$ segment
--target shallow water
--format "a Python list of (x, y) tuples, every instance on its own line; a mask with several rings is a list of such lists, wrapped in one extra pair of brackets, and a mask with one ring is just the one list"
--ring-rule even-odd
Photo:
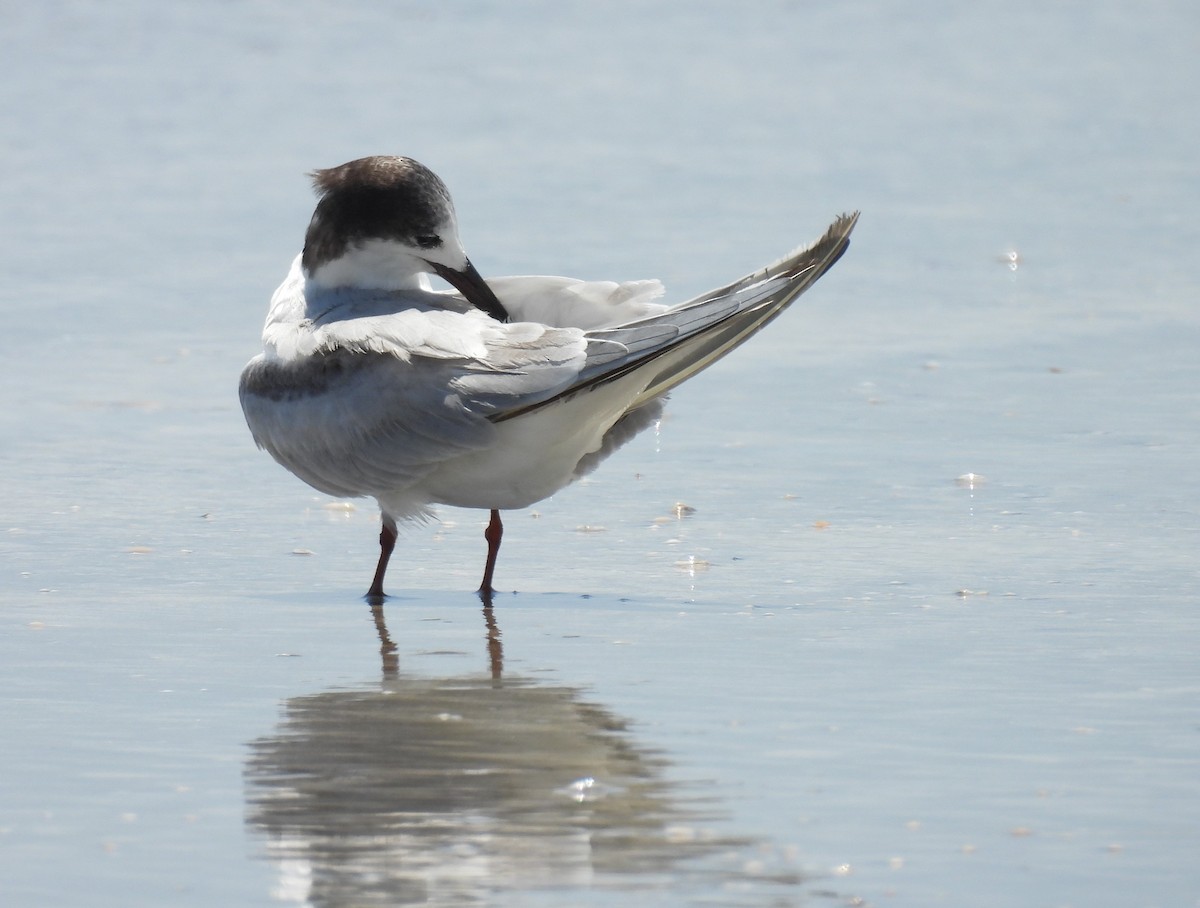
[[(0, 89), (4, 282), (0, 424), (8, 485), (0, 549), (0, 887), (5, 905), (1115, 905), (1200, 905), (1198, 603), (1200, 387), (1196, 164), (1200, 17), (1188, 3), (897, 7), (779, 3), (738, 10), (724, 4), (435, 6), (291, 5), (37, 4), (10, 10), (0, 43), (10, 76)], [(471, 258), (485, 274), (545, 272), (602, 278), (662, 277), (676, 300), (732, 279), (815, 237), (840, 210), (864, 210), (849, 254), (797, 306), (744, 349), (675, 392), (664, 420), (578, 485), (508, 520), (493, 611), (476, 600), (484, 515), (456, 510), (403, 536), (390, 576), (393, 598), (375, 614), (359, 599), (374, 563), (377, 513), (318, 497), (253, 448), (236, 403), (236, 380), (312, 210), (303, 172), (372, 152), (420, 157), (451, 185)]]

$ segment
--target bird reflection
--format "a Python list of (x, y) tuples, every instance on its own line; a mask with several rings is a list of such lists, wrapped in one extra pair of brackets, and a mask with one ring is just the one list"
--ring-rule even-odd
[(500, 632), (490, 608), (484, 611), (489, 672), (440, 680), (403, 675), (380, 606), (371, 614), (380, 636), (383, 681), (356, 689), (329, 691), (287, 700), (279, 727), (272, 734), (252, 742), (246, 770), (249, 826), (267, 836), (267, 854), (279, 866), (278, 900), (315, 906), (481, 905), (497, 890), (585, 885), (668, 871), (682, 861), (734, 844), (704, 835), (701, 808), (664, 778), (665, 759), (633, 741), (624, 722), (600, 706), (585, 702), (578, 689), (504, 675)]

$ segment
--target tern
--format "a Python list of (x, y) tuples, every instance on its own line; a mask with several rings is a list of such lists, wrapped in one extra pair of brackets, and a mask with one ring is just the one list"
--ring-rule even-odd
[[(676, 306), (658, 302), (664, 287), (656, 280), (609, 282), (546, 276), (482, 277), (465, 254), (450, 193), (438, 175), (409, 157), (371, 156), (311, 173), (318, 201), (299, 256), (272, 297), (262, 337), (264, 349), (242, 371), (238, 395), (255, 443), (301, 480), (332, 497), (374, 497), (381, 511), (380, 555), (366, 598), (374, 604), (384, 601), (383, 582), (401, 522), (429, 518), (435, 504), (489, 510), (486, 559), (479, 595), (489, 606), (503, 529), (500, 511), (527, 507), (567, 486), (660, 416), (666, 392), (733, 350), (773, 319), (833, 265), (847, 249), (859, 213), (842, 214), (817, 241), (756, 272)], [(434, 290), (428, 276), (442, 277), (454, 290)]]

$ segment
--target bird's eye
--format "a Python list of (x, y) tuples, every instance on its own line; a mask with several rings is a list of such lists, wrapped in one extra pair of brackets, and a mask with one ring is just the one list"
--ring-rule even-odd
[(442, 239), (436, 235), (422, 235), (416, 237), (415, 241), (417, 246), (423, 249), (429, 249), (436, 248), (442, 245)]

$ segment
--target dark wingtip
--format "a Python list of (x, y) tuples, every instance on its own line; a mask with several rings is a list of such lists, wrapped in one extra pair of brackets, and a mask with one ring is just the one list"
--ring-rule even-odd
[(833, 266), (847, 250), (850, 244), (850, 235), (855, 227), (861, 212), (856, 210), (849, 213), (843, 213), (830, 225), (825, 234), (813, 247), (814, 252), (825, 246), (829, 246), (829, 251), (825, 255), (825, 261), (822, 270), (822, 274)]

